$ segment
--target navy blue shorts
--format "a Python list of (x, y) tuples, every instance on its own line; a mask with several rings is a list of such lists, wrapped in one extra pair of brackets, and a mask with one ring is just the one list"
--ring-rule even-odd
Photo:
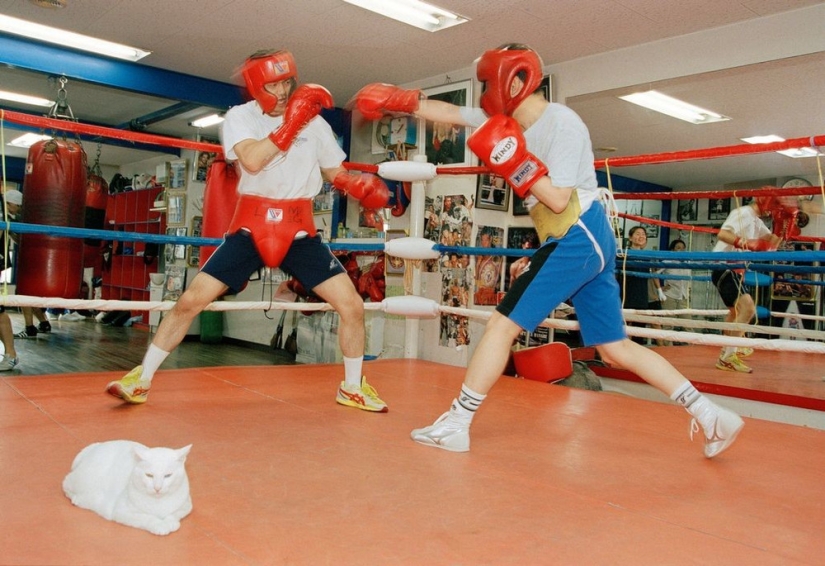
[(716, 287), (726, 307), (731, 308), (735, 306), (739, 298), (746, 294), (750, 294), (750, 290), (748, 286), (744, 285), (742, 278), (738, 273), (732, 270), (714, 270), (711, 275), (712, 282)]
[[(249, 233), (241, 230), (226, 237), (201, 270), (228, 286), (232, 293), (238, 293), (252, 274), (265, 266)], [(294, 277), (309, 291), (337, 274), (346, 272), (342, 265), (334, 256), (327, 245), (323, 243), (320, 235), (294, 240), (279, 267), (287, 274)]]

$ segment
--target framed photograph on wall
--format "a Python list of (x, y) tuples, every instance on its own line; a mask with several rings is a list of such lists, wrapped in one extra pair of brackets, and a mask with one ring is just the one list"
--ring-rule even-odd
[[(200, 246), (189, 245), (187, 248), (187, 265), (198, 268), (199, 264)], [(191, 237), (201, 237), (202, 233), (203, 216), (196, 216), (192, 218), (191, 225)]]
[(183, 226), (185, 222), (186, 204), (186, 193), (183, 191), (167, 191), (167, 226)]
[(708, 220), (715, 221), (724, 221), (730, 213), (730, 198), (723, 198), (719, 199), (709, 199), (708, 204)]
[(185, 190), (187, 182), (186, 176), (187, 164), (187, 160), (185, 159), (170, 161), (169, 168), (168, 188), (173, 189), (180, 189)]
[[(660, 226), (656, 224), (651, 224), (646, 226), (646, 232), (649, 238), (658, 238), (660, 231)], [(659, 220), (661, 216), (657, 215), (651, 215), (650, 218), (654, 220)]]
[(677, 207), (677, 221), (681, 223), (688, 222), (695, 222), (698, 217), (698, 199), (692, 199), (690, 200), (679, 200)]
[[(205, 182), (207, 177), (208, 171), (217, 155), (218, 155), (218, 152), (198, 151), (196, 155), (195, 162), (193, 169), (193, 181)], [(220, 141), (216, 138), (206, 136), (198, 135), (198, 141), (204, 143), (209, 143), (219, 145)]]
[(552, 75), (546, 75), (542, 80), (540, 84), (539, 88), (544, 95), (545, 99), (549, 102), (553, 102), (553, 90)]
[(513, 216), (525, 216), (529, 214), (529, 211), (525, 203), (525, 199), (523, 199), (514, 193), (512, 194), (513, 201)]
[(509, 197), (511, 192), (509, 187), (502, 176), (491, 173), (479, 174), (478, 179), (476, 202), (477, 208), (504, 211), (506, 212), (509, 208)]
[[(405, 272), (405, 259), (387, 254), (385, 264), (385, 275), (403, 275)], [(386, 233), (386, 241), (388, 242), (395, 239), (406, 237), (408, 233), (404, 230), (388, 230)]]
[[(469, 164), (471, 160), (471, 153), (466, 144), (469, 128), (446, 123), (426, 121), (424, 129), (424, 144), (427, 161), (436, 165)], [(472, 81), (467, 80), (423, 90), (429, 99), (448, 102), (460, 106), (470, 105), (472, 101), (471, 93)]]

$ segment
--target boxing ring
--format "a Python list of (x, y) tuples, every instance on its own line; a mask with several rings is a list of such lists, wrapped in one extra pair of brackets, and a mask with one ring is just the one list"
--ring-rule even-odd
[[(615, 393), (584, 391), (522, 379), (501, 379), (473, 425), (473, 451), (460, 455), (426, 449), (409, 440), (409, 430), (431, 421), (458, 392), (464, 369), (419, 359), (418, 323), (446, 314), (485, 320), (491, 311), (448, 307), (414, 294), (366, 304), (366, 309), (403, 317), (408, 337), (403, 358), (366, 361), (365, 372), (391, 408), (387, 415), (364, 414), (332, 402), (340, 368), (336, 365), (209, 367), (159, 371), (146, 406), (123, 406), (102, 393), (106, 383), (123, 375), (116, 372), (34, 376), (0, 375), (0, 482), (13, 487), (0, 492), (2, 561), (12, 564), (396, 564), (685, 563), (809, 563), (825, 551), (820, 531), (825, 515), (819, 494), (825, 458), (825, 433), (818, 429), (747, 417), (745, 432), (730, 452), (712, 462), (702, 459), (700, 443), (688, 441), (688, 417), (675, 405)], [(194, 445), (188, 463), (194, 510), (175, 534), (162, 538), (109, 522), (71, 505), (58, 489), (76, 451), (91, 442), (125, 437), (152, 446)], [(626, 321), (679, 326), (686, 332), (628, 326), (630, 336), (663, 337), (690, 345), (656, 348), (712, 396), (731, 393), (723, 388), (789, 373), (814, 373), (822, 390), (823, 332), (685, 319), (678, 315), (713, 318), (723, 315), (721, 310), (693, 309), (689, 311), (625, 311)], [(427, 181), (415, 177), (409, 240), (346, 247), (404, 257), (411, 263), (446, 253), (529, 255), (529, 251), (447, 246), (420, 241), (423, 207), (414, 197), (426, 190)], [(701, 270), (716, 261), (745, 261), (747, 268), (760, 273), (787, 259), (788, 252), (753, 252), (732, 254), (627, 252), (618, 265), (633, 271), (674, 262)], [(168, 237), (11, 223), (2, 227), (22, 234), (44, 231), (69, 238), (125, 239), (191, 245), (216, 245), (215, 239)], [(4, 295), (3, 305), (122, 310), (168, 311), (171, 302), (99, 301)], [(722, 344), (754, 347), (754, 373), (747, 376), (713, 370), (712, 364)], [(322, 303), (216, 301), (208, 310), (329, 310)], [(576, 331), (574, 320), (548, 318), (544, 324), (556, 331)], [(734, 328), (764, 337), (734, 338), (708, 332)], [(805, 262), (822, 263), (822, 252), (802, 252)], [(415, 293), (422, 284), (414, 269), (407, 286)], [(825, 143), (822, 137), (787, 143)], [(700, 380), (717, 373), (720, 385)], [(180, 140), (193, 150), (207, 145)], [(633, 376), (604, 376), (629, 383)], [(737, 410), (727, 397), (719, 402)], [(428, 174), (456, 174), (439, 169)]]

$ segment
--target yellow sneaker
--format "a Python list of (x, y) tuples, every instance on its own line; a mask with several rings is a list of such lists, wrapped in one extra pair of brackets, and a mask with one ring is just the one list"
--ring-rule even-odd
[(734, 354), (727, 357), (721, 356), (717, 359), (716, 368), (727, 371), (747, 373), (752, 373), (752, 369), (741, 361), (738, 356)]
[(753, 354), (754, 353), (754, 349), (750, 347), (738, 347), (736, 351), (736, 355), (740, 358), (744, 358), (749, 356)]
[(389, 411), (385, 402), (379, 398), (375, 389), (366, 382), (366, 378), (362, 377), (361, 386), (349, 386), (345, 382), (341, 382), (337, 393), (336, 402), (342, 405), (353, 407), (368, 411), (385, 413)]
[(107, 393), (124, 401), (131, 404), (141, 404), (146, 402), (151, 384), (150, 380), (141, 380), (143, 366), (137, 366), (122, 378), (119, 380), (110, 382), (105, 389)]

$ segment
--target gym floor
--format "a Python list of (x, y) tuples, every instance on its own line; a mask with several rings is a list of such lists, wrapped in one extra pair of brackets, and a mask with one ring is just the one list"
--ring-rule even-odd
[[(157, 376), (147, 405), (127, 407), (102, 392), (105, 384), (139, 361), (149, 336), (136, 329), (116, 329), (136, 334), (128, 347), (103, 343), (121, 367), (37, 375), (4, 373), (0, 380), (0, 563), (69, 565), (190, 564), (247, 565), (498, 564), (818, 564), (825, 551), (821, 477), (825, 464), (825, 431), (749, 418), (737, 444), (713, 461), (703, 458), (701, 438), (689, 441), (689, 415), (676, 405), (508, 378), (499, 381), (474, 422), (471, 453), (455, 454), (418, 445), (409, 439), (410, 429), (429, 424), (450, 404), (464, 376), (461, 368), (414, 360), (379, 360), (367, 363), (366, 374), (391, 408), (388, 414), (368, 414), (333, 402), (342, 368), (328, 365), (273, 365), (272, 352), (258, 352), (270, 360), (246, 365), (217, 362), (215, 367), (165, 367)], [(126, 438), (152, 446), (194, 446), (187, 462), (194, 508), (177, 533), (162, 537), (111, 522), (70, 504), (60, 487), (75, 455), (88, 443)], [(31, 353), (63, 332), (59, 329), (50, 337), (26, 342), (26, 365), (35, 359)]]

